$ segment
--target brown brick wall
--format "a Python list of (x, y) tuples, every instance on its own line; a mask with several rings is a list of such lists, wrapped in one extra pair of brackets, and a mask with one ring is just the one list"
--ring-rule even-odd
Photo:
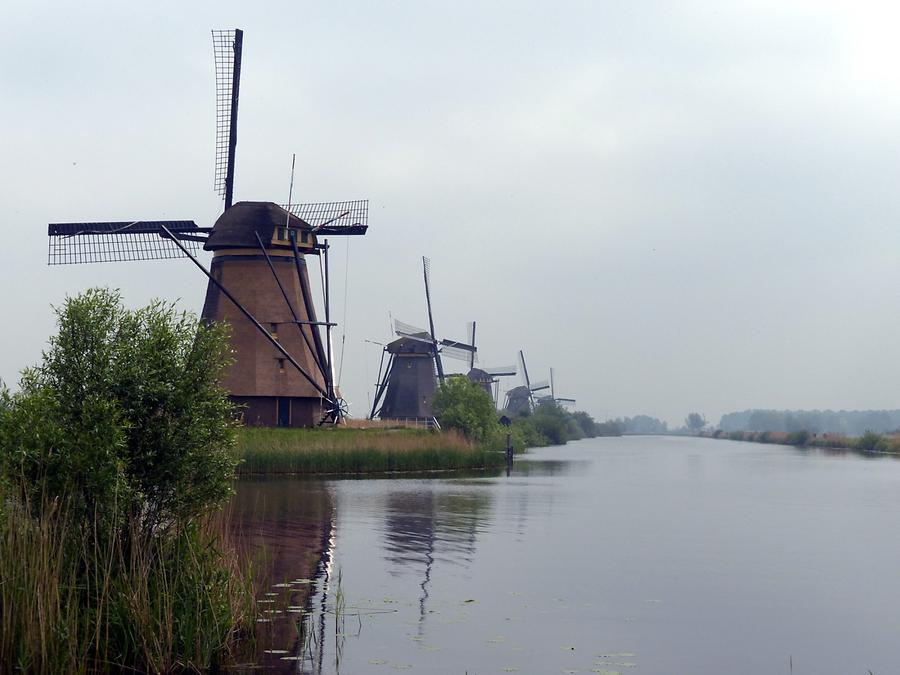
[[(294, 424), (292, 419), (292, 426), (306, 426), (318, 422), (321, 408), (319, 392), (300, 374), (214, 284), (210, 281), (202, 314), (206, 320), (227, 321), (230, 325), (234, 362), (226, 372), (223, 384), (236, 400), (253, 401), (252, 410), (248, 408), (244, 418), (250, 423), (272, 426), (276, 424), (276, 397), (294, 398), (292, 417), (305, 420), (303, 425)], [(274, 334), (289, 353), (320, 386), (324, 388), (324, 379), (319, 372), (313, 353), (301, 336), (297, 326), (291, 323), (292, 315), (263, 256), (215, 256), (210, 272), (265, 328)], [(316, 321), (315, 316), (309, 317), (305, 311), (293, 258), (273, 257), (272, 262), (299, 319)], [(314, 344), (305, 326), (310, 344)], [(302, 405), (297, 399), (309, 399)]]

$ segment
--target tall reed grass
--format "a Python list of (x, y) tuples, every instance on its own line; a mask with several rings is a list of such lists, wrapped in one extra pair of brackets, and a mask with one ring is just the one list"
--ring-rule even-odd
[(282, 429), (248, 427), (239, 430), (235, 451), (240, 459), (238, 474), (297, 474), (402, 472), (470, 469), (502, 465), (505, 460), (501, 454), (475, 446), (454, 430), (448, 430), (438, 433), (425, 430), (403, 429)]
[(254, 591), (244, 565), (231, 541), (224, 513), (154, 536), (132, 527), (125, 536), (104, 533), (97, 523), (80, 524), (71, 519), (62, 502), (49, 501), (34, 511), (5, 492), (0, 500), (0, 673), (88, 673), (118, 671), (159, 672), (210, 670), (234, 654), (255, 625)]

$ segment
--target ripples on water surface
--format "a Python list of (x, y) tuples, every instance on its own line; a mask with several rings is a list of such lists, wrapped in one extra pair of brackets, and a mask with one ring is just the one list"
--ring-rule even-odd
[(241, 481), (235, 503), (236, 519), (247, 541), (268, 551), (272, 631), (261, 647), (260, 665), (297, 672), (354, 674), (404, 671), (430, 673), (790, 673), (855, 673), (900, 671), (900, 461), (737, 442), (668, 437), (630, 437), (588, 440), (534, 452), (518, 461), (512, 475), (319, 481), (292, 479)]

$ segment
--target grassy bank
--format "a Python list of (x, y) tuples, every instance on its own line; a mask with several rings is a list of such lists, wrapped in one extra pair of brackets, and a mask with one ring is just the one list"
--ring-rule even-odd
[(283, 429), (248, 427), (239, 430), (235, 450), (240, 461), (238, 475), (265, 474), (356, 474), (386, 472), (403, 472), (471, 469), (502, 465), (505, 461), (503, 455), (472, 444), (462, 435), (452, 430), (437, 432), (419, 429), (340, 428), (322, 429)]
[(112, 535), (97, 521), (86, 523), (75, 521), (59, 501), (34, 510), (6, 491), (0, 511), (0, 672), (91, 673), (124, 669), (144, 672), (205, 671), (224, 663), (255, 627), (254, 591), (230, 540), (221, 514), (161, 536), (149, 536), (136, 524)]
[(716, 431), (702, 434), (709, 437), (751, 442), (790, 445), (801, 447), (813, 447), (850, 450), (862, 452), (885, 454), (900, 454), (900, 435), (886, 435), (869, 432), (857, 437), (831, 433), (823, 434), (812, 434), (804, 430), (792, 432), (752, 432), (742, 431), (724, 432), (720, 429)]

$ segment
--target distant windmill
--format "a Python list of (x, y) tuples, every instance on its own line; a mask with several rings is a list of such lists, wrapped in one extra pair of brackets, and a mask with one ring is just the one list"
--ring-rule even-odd
[(506, 392), (506, 400), (504, 408), (514, 414), (523, 414), (529, 412), (533, 409), (535, 402), (535, 393), (551, 388), (548, 381), (542, 381), (534, 383), (530, 381), (523, 351), (519, 350), (519, 358), (524, 381), (524, 385), (516, 387)]
[[(361, 201), (277, 205), (271, 202), (233, 202), (233, 194), (243, 34), (241, 30), (213, 31), (217, 92), (217, 118), (215, 188), (225, 201), (225, 210), (212, 227), (199, 227), (192, 221), (164, 220), (50, 224), (49, 264), (145, 260), (186, 256), (209, 278), (202, 316), (203, 320), (230, 322), (234, 361), (222, 380), (233, 401), (243, 406), (245, 423), (269, 426), (302, 426), (340, 421), (346, 408), (335, 385), (332, 351), (329, 286), (328, 241), (318, 241), (322, 235), (364, 235), (367, 229), (368, 202)], [(324, 298), (324, 322), (317, 320), (305, 255), (320, 255)], [(214, 253), (209, 271), (194, 256), (202, 242), (204, 249)]]
[[(445, 378), (442, 355), (470, 362), (476, 350), (473, 344), (447, 339), (440, 339), (436, 337), (431, 299), (430, 261), (423, 256), (423, 272), (429, 324), (428, 330), (395, 320), (394, 327), (397, 339), (385, 345), (379, 370), (378, 381), (370, 417), (385, 419), (427, 419), (433, 417), (433, 400), (438, 382), (443, 382)], [(388, 354), (388, 362), (385, 368), (384, 356)]]
[[(488, 367), (475, 367), (475, 354), (474, 350), (471, 355), (467, 377), (473, 382), (478, 385), (490, 395), (494, 403), (495, 407), (498, 403), (499, 393), (499, 382), (501, 377), (514, 376), (517, 374), (516, 366)], [(475, 334), (476, 322), (471, 322), (470, 344), (475, 348)]]
[(551, 390), (550, 398), (555, 402), (564, 406), (569, 405), (573, 405), (573, 407), (577, 400), (573, 398), (558, 397), (555, 392), (554, 381), (554, 370), (551, 366), (550, 371), (550, 392)]

